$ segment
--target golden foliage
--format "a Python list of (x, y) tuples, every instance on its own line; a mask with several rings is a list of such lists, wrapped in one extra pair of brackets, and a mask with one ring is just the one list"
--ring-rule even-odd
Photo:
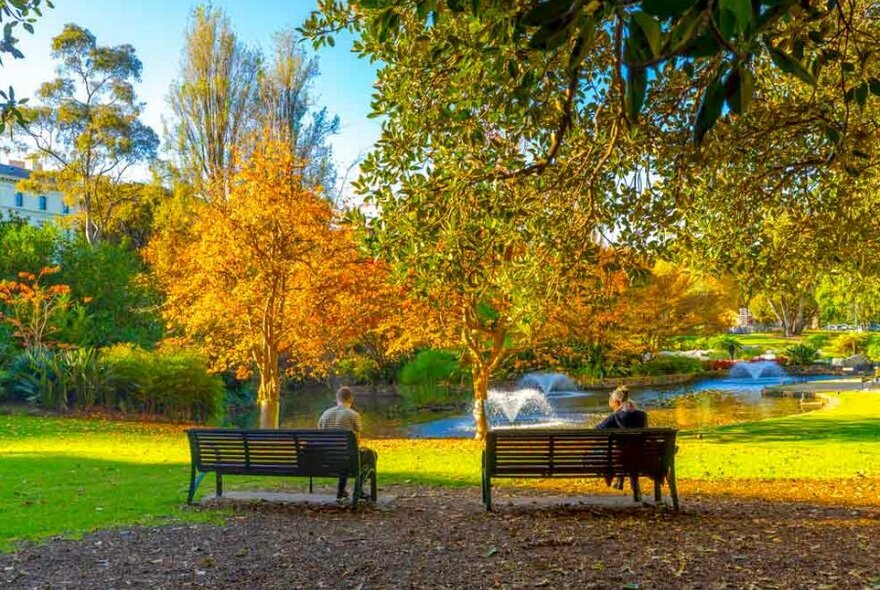
[(296, 171), (303, 169), (286, 144), (266, 139), (257, 142), (248, 158), (238, 164), (228, 192), (217, 190), (213, 199), (194, 205), (190, 225), (177, 224), (152, 242), (146, 253), (168, 298), (164, 313), (170, 324), (209, 355), (215, 370), (235, 369), (241, 377), (256, 368), (261, 376), (260, 399), (277, 403), (280, 369), (296, 375), (324, 373), (338, 353), (349, 345), (360, 329), (363, 302), (367, 296), (371, 263), (360, 258), (349, 228), (339, 223), (329, 203), (314, 191), (305, 187)]

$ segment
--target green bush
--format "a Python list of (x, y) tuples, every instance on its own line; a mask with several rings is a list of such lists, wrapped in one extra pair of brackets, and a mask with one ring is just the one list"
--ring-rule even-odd
[(867, 344), (865, 348), (865, 354), (871, 359), (875, 361), (880, 361), (880, 334), (872, 334), (868, 339)]
[(17, 401), (25, 401), (61, 411), (68, 409), (68, 382), (61, 354), (50, 351), (44, 348), (22, 351), (13, 360), (10, 367), (7, 385), (13, 399)]
[(710, 339), (707, 344), (710, 348), (727, 354), (732, 359), (737, 357), (743, 349), (742, 343), (735, 337), (729, 334), (721, 334)]
[(112, 399), (108, 396), (106, 401), (125, 411), (138, 411), (162, 415), (175, 419), (202, 422), (220, 418), (225, 394), (221, 378), (208, 373), (204, 359), (196, 353), (186, 350), (160, 351), (148, 351), (128, 345), (117, 345), (105, 351), (102, 360), (106, 368), (108, 387), (112, 392)]
[(379, 382), (381, 378), (382, 374), (381, 368), (375, 360), (366, 356), (356, 354), (343, 359), (336, 363), (336, 368), (339, 373), (347, 377), (355, 383), (365, 385), (371, 385)]
[(402, 367), (399, 373), (399, 383), (406, 385), (423, 385), (436, 384), (440, 382), (448, 382), (461, 381), (462, 373), (457, 355), (447, 351), (429, 349), (420, 352)]
[(785, 351), (785, 355), (789, 360), (790, 364), (803, 366), (813, 364), (818, 355), (818, 350), (806, 343), (799, 343), (788, 347)]
[(92, 246), (79, 237), (63, 239), (59, 244), (58, 264), (62, 267), (56, 281), (70, 286), (72, 300), (78, 302), (65, 314), (61, 336), (63, 341), (82, 346), (102, 347), (119, 342), (129, 342), (141, 346), (152, 347), (162, 335), (162, 324), (157, 312), (159, 298), (145, 278), (145, 267), (137, 251), (125, 244), (101, 243)]
[(857, 332), (848, 332), (839, 335), (830, 342), (829, 348), (833, 354), (844, 357), (865, 352), (869, 339), (869, 334)]
[(128, 412), (146, 412), (180, 420), (203, 422), (217, 418), (222, 414), (224, 387), (221, 379), (208, 373), (205, 362), (199, 355), (187, 350), (152, 352), (127, 345), (118, 345), (102, 351), (88, 348), (59, 351), (44, 349), (26, 350), (14, 358), (2, 385), (10, 399), (33, 403), (59, 411), (75, 408), (101, 407)]
[(747, 345), (742, 347), (737, 358), (741, 358), (750, 359), (761, 356), (769, 350), (765, 347), (757, 345)]
[(701, 361), (693, 358), (671, 355), (662, 355), (654, 358), (644, 363), (632, 367), (632, 375), (649, 376), (655, 376), (675, 374), (686, 374), (702, 372), (703, 368)]
[(827, 346), (831, 338), (829, 334), (825, 333), (816, 333), (818, 334), (813, 334), (804, 338), (804, 343), (814, 348), (818, 351), (821, 350)]

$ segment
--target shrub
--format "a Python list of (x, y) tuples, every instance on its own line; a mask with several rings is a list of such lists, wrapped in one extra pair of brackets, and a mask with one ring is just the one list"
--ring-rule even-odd
[(175, 419), (203, 422), (217, 418), (221, 415), (224, 396), (224, 387), (220, 377), (209, 374), (204, 359), (196, 353), (188, 350), (148, 351), (128, 345), (116, 345), (106, 350), (102, 358), (107, 373), (108, 393), (104, 402), (124, 411), (139, 411), (162, 415)]
[(864, 352), (868, 342), (869, 337), (868, 333), (848, 332), (839, 335), (831, 341), (829, 348), (833, 354), (841, 356), (849, 356)]
[(441, 382), (461, 381), (462, 373), (457, 355), (447, 351), (429, 349), (417, 353), (414, 358), (405, 364), (401, 369), (399, 375), (399, 382), (405, 385), (429, 385)]
[(85, 409), (97, 406), (129, 412), (145, 412), (163, 415), (173, 419), (204, 422), (219, 417), (225, 392), (221, 379), (208, 373), (205, 362), (199, 355), (187, 350), (152, 352), (126, 345), (118, 345), (103, 351), (87, 348), (59, 351), (42, 348), (27, 350), (18, 355), (11, 364), (3, 385), (10, 399), (29, 402), (60, 411), (75, 407)]
[(806, 337), (804, 340), (804, 343), (810, 346), (819, 351), (827, 346), (831, 338), (829, 334), (825, 333), (817, 333)]
[(710, 339), (708, 344), (711, 348), (728, 354), (729, 358), (736, 358), (743, 349), (742, 343), (732, 335), (728, 334), (721, 334)]
[(811, 365), (816, 359), (818, 355), (818, 350), (806, 343), (799, 343), (788, 347), (785, 351), (785, 354), (790, 364), (797, 365)]
[(336, 367), (338, 372), (347, 377), (357, 384), (375, 384), (381, 379), (382, 373), (381, 368), (375, 360), (366, 356), (355, 354), (337, 362)]
[(714, 371), (728, 370), (732, 368), (738, 361), (731, 359), (721, 359), (717, 360), (711, 360), (706, 362), (704, 366), (707, 370)]
[(880, 335), (876, 334), (872, 334), (869, 338), (867, 344), (865, 348), (865, 354), (871, 359), (875, 361), (880, 361)]
[(13, 399), (19, 401), (25, 401), (61, 411), (68, 409), (67, 380), (60, 354), (56, 353), (44, 348), (37, 348), (23, 351), (13, 359), (10, 368), (7, 387)]
[(632, 375), (641, 375), (654, 376), (676, 374), (682, 374), (697, 373), (703, 371), (703, 365), (701, 361), (696, 359), (687, 357), (670, 355), (663, 355), (654, 358), (646, 362), (639, 365), (635, 365), (632, 370)]
[(150, 378), (139, 391), (144, 409), (175, 419), (203, 422), (217, 418), (222, 414), (222, 402), (224, 398), (224, 391), (222, 380), (217, 376), (208, 373), (205, 361), (200, 355), (188, 350), (176, 350), (169, 352), (152, 353), (153, 360)]

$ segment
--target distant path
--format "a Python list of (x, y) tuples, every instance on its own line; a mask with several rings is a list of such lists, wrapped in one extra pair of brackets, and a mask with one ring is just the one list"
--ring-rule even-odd
[(826, 380), (787, 384), (771, 386), (766, 389), (771, 390), (793, 392), (830, 392), (828, 393), (847, 391), (876, 390), (880, 393), (880, 383), (876, 384), (869, 382), (865, 383), (859, 378), (846, 378), (840, 379)]

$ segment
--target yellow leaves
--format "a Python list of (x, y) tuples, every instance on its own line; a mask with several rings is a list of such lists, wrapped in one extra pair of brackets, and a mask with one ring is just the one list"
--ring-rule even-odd
[(234, 366), (244, 376), (262, 359), (283, 355), (292, 373), (320, 374), (334, 355), (327, 353), (346, 347), (358, 325), (351, 320), (361, 315), (362, 303), (371, 295), (361, 287), (371, 281), (358, 257), (350, 231), (334, 224), (334, 213), (329, 203), (303, 184), (295, 171), (302, 169), (286, 143), (263, 139), (231, 180), (228, 194), (194, 207), (192, 224), (183, 236), (177, 233), (161, 236), (150, 245), (148, 257), (169, 299), (164, 312), (168, 321), (209, 354), (215, 367)]

